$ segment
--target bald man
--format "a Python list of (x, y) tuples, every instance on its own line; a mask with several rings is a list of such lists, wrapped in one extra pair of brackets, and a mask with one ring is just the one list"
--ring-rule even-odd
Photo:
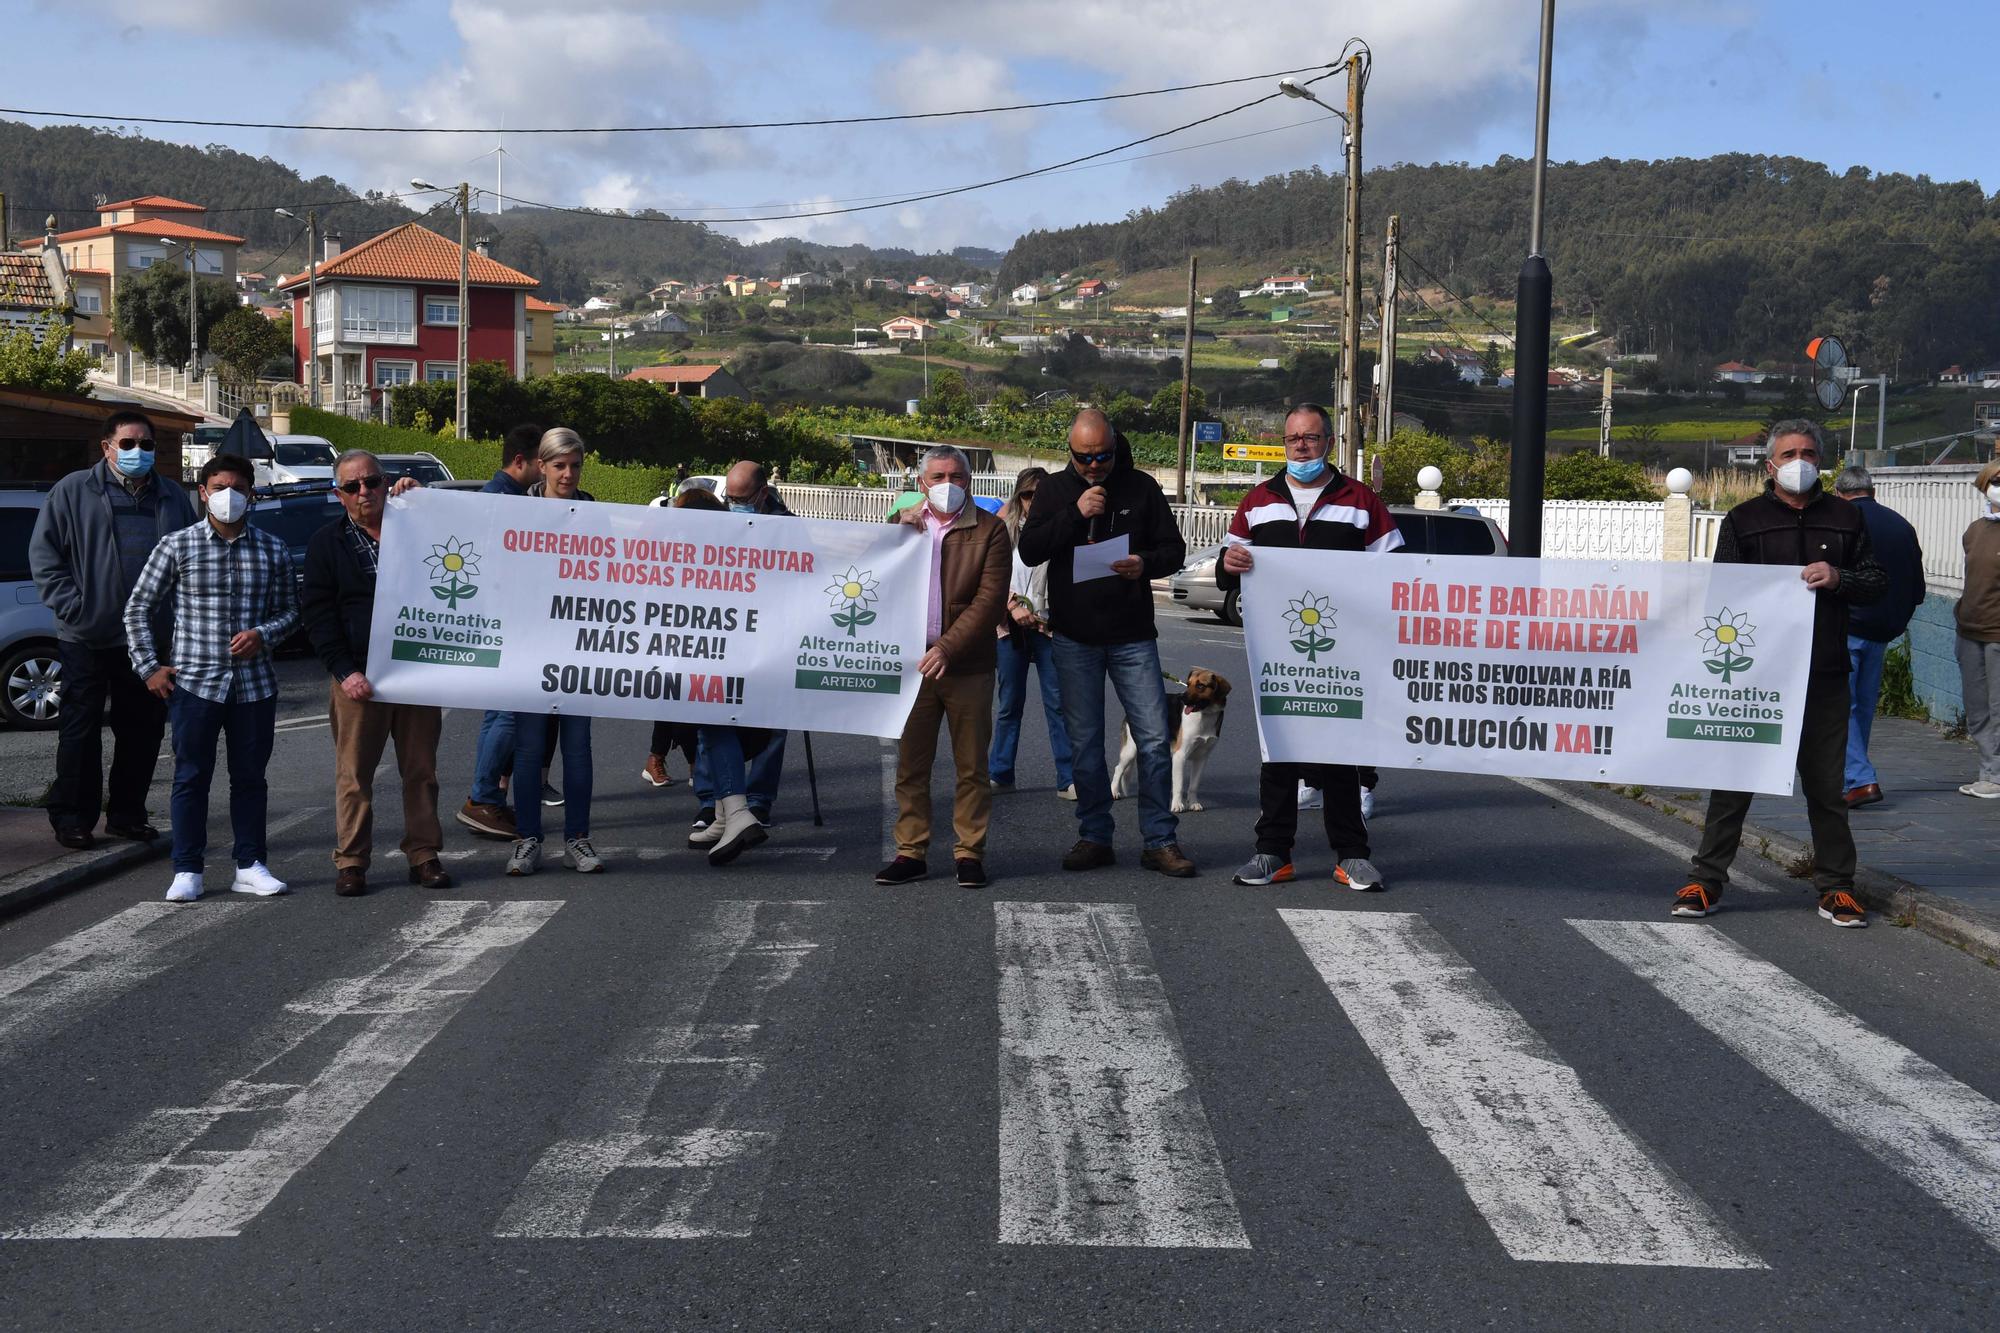
[[(1166, 697), (1159, 659), (1150, 580), (1171, 576), (1184, 563), (1186, 547), (1167, 500), (1153, 476), (1134, 467), (1129, 446), (1101, 411), (1087, 409), (1075, 416), (1069, 436), (1070, 466), (1042, 482), (1019, 536), (1019, 553), (1025, 566), (1048, 565), (1049, 620), (1066, 721), (1072, 743), (1080, 838), (1063, 858), (1064, 869), (1082, 871), (1115, 864), (1111, 784), (1106, 760), (1105, 687), (1107, 677), (1116, 691), (1137, 747), (1143, 867), (1173, 877), (1192, 877), (1199, 872), (1177, 844), (1177, 818), (1171, 810), (1171, 758)], [(1112, 562), (1110, 577), (1073, 578), (1078, 547), (1121, 542), (1127, 553)]]

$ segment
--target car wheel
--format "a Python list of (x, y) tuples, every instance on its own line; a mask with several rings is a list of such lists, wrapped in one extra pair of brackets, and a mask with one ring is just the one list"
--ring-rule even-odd
[(1226, 624), (1238, 627), (1242, 626), (1239, 601), (1240, 591), (1231, 591), (1226, 594), (1223, 606), (1218, 617)]
[(31, 645), (14, 650), (0, 665), (0, 720), (16, 728), (30, 730), (52, 729), (59, 724), (61, 661), (54, 644)]

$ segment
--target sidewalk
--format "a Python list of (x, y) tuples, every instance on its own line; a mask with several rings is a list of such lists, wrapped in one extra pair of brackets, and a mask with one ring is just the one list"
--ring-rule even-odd
[[(2000, 803), (1960, 795), (1956, 788), (1978, 777), (1977, 753), (1969, 740), (1949, 738), (1929, 724), (1879, 716), (1869, 748), (1885, 795), (1884, 802), (1852, 811), (1851, 824), (1861, 864), (1856, 893), (1871, 909), (1918, 927), (1987, 958), (2000, 961)], [(1803, 797), (1758, 797), (1743, 831), (1746, 852), (1768, 843), (1765, 855), (1781, 865), (1797, 864), (1810, 854), (1810, 834)], [(1698, 828), (1706, 806), (1706, 794), (1648, 789), (1636, 797), (1657, 809), (1667, 808)]]
[(154, 843), (137, 843), (100, 834), (96, 846), (77, 852), (55, 842), (47, 814), (41, 807), (0, 806), (0, 881), (0, 917), (11, 916), (65, 892), (123, 868), (165, 854), (169, 847), (165, 837)]

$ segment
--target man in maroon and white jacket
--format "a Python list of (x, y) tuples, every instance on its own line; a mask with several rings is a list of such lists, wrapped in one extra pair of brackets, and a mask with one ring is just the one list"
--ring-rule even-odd
[[(1252, 547), (1381, 552), (1401, 548), (1404, 540), (1386, 506), (1371, 488), (1339, 472), (1328, 460), (1333, 424), (1326, 408), (1304, 403), (1291, 411), (1285, 423), (1286, 471), (1248, 491), (1231, 522), (1217, 571), (1218, 586), (1226, 592), (1239, 588), (1241, 576), (1253, 567)], [(1371, 862), (1358, 770), (1353, 765), (1266, 763), (1260, 769), (1260, 805), (1255, 854), (1236, 874), (1235, 883), (1255, 886), (1293, 880), (1291, 854), (1298, 823), (1298, 783), (1302, 779), (1322, 789), (1325, 828), (1337, 861), (1335, 881), (1355, 890), (1380, 889), (1382, 878)]]

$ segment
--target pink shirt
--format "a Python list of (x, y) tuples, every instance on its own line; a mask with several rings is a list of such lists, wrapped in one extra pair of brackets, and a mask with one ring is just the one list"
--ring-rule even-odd
[(942, 634), (943, 606), (941, 580), (941, 553), (944, 539), (957, 515), (940, 516), (928, 502), (924, 502), (924, 526), (931, 543), (931, 564), (926, 639), (926, 647), (936, 645)]

